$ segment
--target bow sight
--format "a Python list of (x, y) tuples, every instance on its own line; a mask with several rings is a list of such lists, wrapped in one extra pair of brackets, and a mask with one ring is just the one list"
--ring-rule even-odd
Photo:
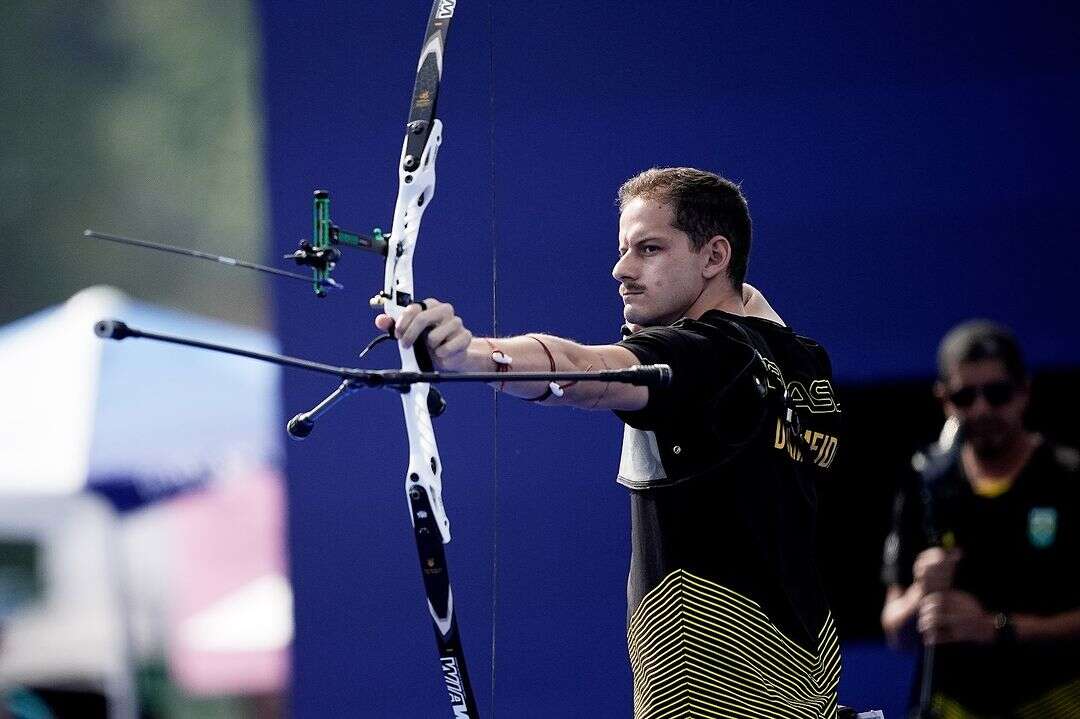
[(386, 257), (389, 245), (388, 241), (389, 235), (384, 235), (379, 228), (375, 228), (370, 236), (345, 230), (332, 222), (329, 215), (330, 195), (326, 190), (316, 190), (314, 194), (313, 209), (313, 226), (312, 241), (301, 240), (296, 251), (283, 257), (292, 260), (298, 265), (310, 267), (313, 273), (312, 280), (314, 293), (319, 297), (326, 297), (325, 286), (339, 286), (331, 280), (330, 275), (342, 256), (338, 245), (353, 247)]
[(184, 247), (154, 242), (88, 229), (82, 234), (86, 237), (212, 261), (228, 266), (245, 268), (292, 279), (311, 282), (315, 295), (322, 298), (327, 295), (326, 288), (342, 290), (344, 286), (330, 276), (343, 255), (337, 246), (348, 246), (374, 253), (384, 258), (387, 256), (390, 236), (375, 228), (370, 236), (342, 229), (331, 221), (329, 216), (330, 194), (325, 190), (316, 190), (314, 194), (312, 240), (302, 239), (293, 253), (284, 255), (284, 259), (292, 259), (297, 265), (310, 267), (313, 273), (310, 277), (265, 265)]

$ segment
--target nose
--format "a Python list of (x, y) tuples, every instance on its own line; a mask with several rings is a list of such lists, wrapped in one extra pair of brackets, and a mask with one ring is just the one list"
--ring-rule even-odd
[(993, 412), (995, 408), (991, 406), (981, 392), (976, 395), (974, 402), (967, 408), (966, 413), (970, 416), (976, 417), (985, 415)]
[(633, 278), (634, 274), (632, 270), (631, 252), (625, 252), (613, 266), (612, 273), (613, 278), (620, 282)]

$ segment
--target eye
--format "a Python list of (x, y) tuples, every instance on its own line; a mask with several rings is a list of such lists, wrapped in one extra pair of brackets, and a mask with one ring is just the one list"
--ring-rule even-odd
[(658, 245), (650, 244), (646, 244), (641, 247), (641, 253), (645, 255), (650, 255), (660, 251), (661, 247)]

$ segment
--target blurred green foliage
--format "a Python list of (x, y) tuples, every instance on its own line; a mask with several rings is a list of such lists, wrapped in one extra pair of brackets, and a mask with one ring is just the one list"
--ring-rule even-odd
[(259, 327), (269, 325), (266, 281), (254, 273), (82, 238), (84, 227), (269, 263), (262, 164), (257, 15), (250, 2), (143, 0), (8, 0), (0, 28), (0, 245), (0, 324), (58, 302), (90, 284), (110, 284), (145, 300)]

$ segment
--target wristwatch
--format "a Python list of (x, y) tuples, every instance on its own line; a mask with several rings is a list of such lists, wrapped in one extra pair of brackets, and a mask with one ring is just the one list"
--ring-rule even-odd
[(993, 622), (995, 643), (999, 645), (1007, 645), (1014, 644), (1016, 640), (1015, 626), (1009, 614), (1005, 612), (999, 612), (994, 615)]

